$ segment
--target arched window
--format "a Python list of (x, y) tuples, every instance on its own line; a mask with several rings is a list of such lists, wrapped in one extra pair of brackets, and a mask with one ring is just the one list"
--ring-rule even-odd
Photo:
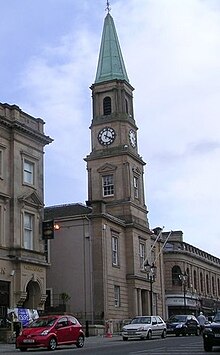
[(172, 284), (175, 285), (181, 286), (182, 283), (181, 282), (180, 275), (182, 274), (181, 270), (179, 266), (175, 265), (172, 269)]
[(197, 275), (196, 270), (194, 270), (193, 275), (194, 289), (197, 290)]
[(209, 278), (207, 274), (206, 276), (206, 291), (208, 295), (209, 293)]
[(187, 279), (187, 287), (190, 288), (190, 273), (189, 268), (186, 269)]
[(219, 298), (220, 292), (220, 281), (218, 277), (217, 282), (217, 295)]
[(200, 290), (203, 294), (204, 289), (203, 291), (203, 276), (201, 271), (200, 274)]
[(127, 115), (129, 112), (128, 105), (128, 101), (129, 100), (125, 99), (125, 108)]
[(215, 291), (214, 280), (214, 276), (212, 276), (212, 295), (215, 295)]
[(110, 115), (112, 110), (111, 109), (111, 98), (108, 96), (106, 96), (103, 101), (103, 111), (104, 115)]

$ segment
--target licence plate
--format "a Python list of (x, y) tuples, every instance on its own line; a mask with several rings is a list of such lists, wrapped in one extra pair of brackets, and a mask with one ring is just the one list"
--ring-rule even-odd
[(23, 343), (33, 343), (36, 341), (33, 339), (25, 339), (24, 338)]
[(220, 334), (215, 334), (215, 338), (216, 337), (220, 338)]

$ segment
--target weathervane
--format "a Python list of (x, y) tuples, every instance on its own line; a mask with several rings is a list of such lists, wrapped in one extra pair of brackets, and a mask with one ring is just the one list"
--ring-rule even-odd
[(110, 4), (108, 0), (107, 0), (106, 9), (104, 10), (108, 11), (108, 13), (111, 11)]

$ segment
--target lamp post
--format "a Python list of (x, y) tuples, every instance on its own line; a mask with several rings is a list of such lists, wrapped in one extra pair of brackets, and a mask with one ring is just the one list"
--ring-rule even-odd
[(153, 282), (155, 281), (156, 271), (156, 266), (153, 264), (155, 263), (149, 264), (147, 260), (147, 263), (145, 265), (145, 269), (147, 273), (147, 279), (149, 280), (150, 284), (150, 314), (152, 317), (153, 313)]
[(181, 280), (181, 285), (183, 286), (183, 290), (184, 306), (184, 314), (186, 314), (186, 288), (188, 277), (187, 273), (185, 271), (183, 274), (182, 272), (179, 276), (180, 282)]

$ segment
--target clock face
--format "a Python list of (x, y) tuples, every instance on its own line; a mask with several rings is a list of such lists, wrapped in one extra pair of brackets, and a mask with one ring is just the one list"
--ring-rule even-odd
[(113, 128), (109, 127), (104, 127), (98, 134), (98, 139), (100, 143), (100, 144), (105, 145), (109, 145), (113, 143), (115, 139), (116, 135), (116, 134)]
[(136, 147), (136, 135), (135, 131), (131, 129), (129, 132), (129, 135), (130, 143), (132, 147)]

